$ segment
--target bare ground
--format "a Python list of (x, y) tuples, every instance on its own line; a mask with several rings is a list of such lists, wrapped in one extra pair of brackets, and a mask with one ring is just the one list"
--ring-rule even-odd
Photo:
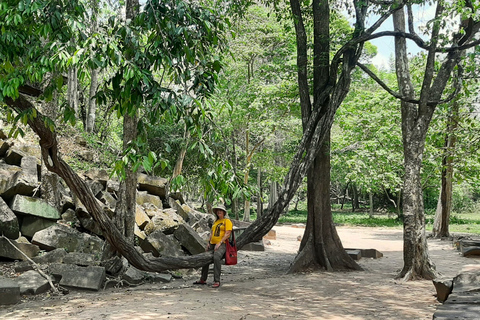
[[(345, 248), (377, 249), (385, 255), (379, 259), (362, 258), (358, 263), (366, 270), (358, 272), (322, 272), (295, 274), (285, 274), (299, 247), (298, 237), (303, 235), (303, 229), (290, 226), (275, 226), (277, 238), (267, 245), (265, 252), (239, 252), (239, 263), (235, 266), (223, 266), (222, 287), (216, 289), (206, 286), (197, 287), (191, 284), (199, 277), (199, 270), (193, 270), (185, 273), (184, 277), (167, 284), (146, 284), (131, 288), (114, 288), (99, 292), (82, 292), (74, 291), (62, 296), (45, 295), (23, 299), (21, 303), (13, 306), (0, 306), (0, 319), (179, 319), (344, 319), (348, 320), (387, 319), (431, 319), (437, 305), (434, 286), (431, 281), (412, 281), (403, 283), (394, 279), (402, 267), (402, 231), (389, 229), (338, 227), (338, 231)], [(428, 241), (430, 255), (442, 277), (453, 278), (465, 265), (479, 264), (480, 260), (460, 256), (450, 241), (432, 240)]]

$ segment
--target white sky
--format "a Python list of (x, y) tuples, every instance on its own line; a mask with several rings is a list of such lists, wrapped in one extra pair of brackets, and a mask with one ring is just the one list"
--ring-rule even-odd
[[(371, 43), (377, 46), (378, 54), (372, 59), (372, 63), (379, 68), (389, 69), (390, 58), (394, 53), (394, 44), (393, 37), (383, 37), (372, 40)], [(423, 28), (429, 19), (433, 18), (435, 10), (435, 8), (431, 6), (413, 6), (414, 13), (415, 25), (415, 30), (419, 36), (423, 36), (422, 32)], [(392, 18), (388, 18), (376, 32), (383, 31), (393, 30), (393, 23)], [(411, 41), (407, 41), (407, 51), (413, 55), (417, 54), (420, 50), (415, 43)], [(366, 21), (371, 23), (375, 22), (378, 17), (375, 17), (375, 21)]]

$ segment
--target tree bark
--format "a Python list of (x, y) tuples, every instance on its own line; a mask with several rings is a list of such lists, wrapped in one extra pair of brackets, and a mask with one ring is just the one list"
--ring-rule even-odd
[(453, 163), (456, 139), (455, 130), (457, 129), (459, 112), (459, 107), (457, 102), (455, 101), (452, 106), (452, 111), (447, 123), (447, 127), (445, 139), (445, 146), (442, 159), (441, 182), (441, 186), (439, 198), (436, 211), (432, 233), (434, 237), (438, 238), (449, 237), (449, 222), (452, 206), (453, 182), (453, 171), (454, 173)]
[[(288, 272), (304, 271), (312, 268), (330, 271), (335, 270), (349, 269), (360, 270), (360, 266), (346, 253), (334, 226), (330, 201), (330, 133), (331, 123), (328, 123), (324, 129), (323, 141), (320, 145), (320, 150), (314, 159), (312, 167), (308, 170), (307, 181), (307, 204), (308, 210), (307, 223), (298, 254)], [(297, 53), (298, 77), (303, 127), (305, 132), (308, 126), (308, 122), (315, 108), (322, 113), (326, 113), (330, 110), (336, 110), (331, 104), (331, 97), (322, 97), (321, 94), (325, 89), (330, 80), (330, 37), (329, 30), (330, 8), (327, 0), (314, 0), (312, 5), (314, 25), (313, 92), (313, 106), (310, 101), (307, 72), (307, 39), (299, 2), (291, 0), (291, 8), (294, 15), (297, 40)], [(334, 100), (335, 104), (340, 102)]]
[[(435, 267), (429, 258), (428, 249), (425, 233), (425, 217), (423, 203), (423, 191), (421, 185), (420, 175), (426, 135), (428, 128), (429, 119), (420, 116), (416, 105), (402, 100), (401, 104), (402, 120), (402, 132), (404, 151), (404, 159), (405, 173), (403, 191), (404, 237), (404, 266), (399, 276), (405, 280), (421, 278), (426, 279), (432, 279), (436, 277)], [(406, 41), (404, 37), (395, 37), (396, 72), (399, 89), (403, 96), (407, 98), (414, 98), (414, 92), (408, 64)], [(394, 29), (401, 32), (405, 32), (405, 15), (403, 10), (398, 10), (393, 15)]]
[(187, 150), (188, 144), (190, 137), (190, 133), (185, 124), (185, 129), (183, 141), (183, 145), (182, 146), (179, 154), (177, 158), (175, 166), (173, 171), (172, 178), (173, 179), (180, 175), (182, 171), (183, 165)]
[[(136, 206), (137, 173), (133, 171), (131, 165), (127, 164), (125, 167), (125, 179), (120, 183), (119, 192), (119, 197), (115, 212), (117, 225), (125, 237), (127, 242), (133, 245), (134, 241), (134, 230)], [(132, 115), (127, 112), (124, 116), (123, 121), (123, 150), (127, 150), (132, 142), (136, 141), (137, 137), (137, 128), (138, 118), (136, 113)], [(127, 19), (133, 19), (137, 13), (139, 4), (137, 0), (127, 0), (126, 5), (126, 15)]]
[(261, 175), (262, 177), (261, 168), (258, 168), (257, 173), (257, 186), (258, 190), (257, 197), (257, 218), (261, 217), (263, 212), (263, 201), (262, 186)]
[(374, 214), (373, 196), (373, 193), (371, 192), (369, 192), (369, 217), (372, 218), (373, 218)]
[[(92, 68), (90, 71), (90, 75), (91, 79), (89, 93), (87, 108), (85, 123), (85, 132), (93, 133), (95, 125), (96, 113), (96, 101), (95, 96), (97, 92), (98, 82), (98, 74), (99, 72), (97, 68)], [(98, 31), (98, 22), (99, 6), (98, 1), (94, 0), (90, 1), (91, 11), (91, 33), (93, 34)]]
[(306, 228), (300, 246), (299, 252), (289, 269), (289, 273), (316, 269), (320, 269), (328, 271), (341, 270), (362, 270), (360, 266), (348, 255), (344, 249), (333, 222), (330, 201), (330, 142), (326, 140), (316, 158), (314, 164), (309, 172), (307, 185), (307, 198), (311, 200), (307, 202), (308, 212)]
[(79, 106), (78, 85), (78, 68), (74, 67), (71, 67), (68, 72), (67, 94), (67, 100), (69, 104), (70, 108), (74, 110), (76, 116), (79, 116)]

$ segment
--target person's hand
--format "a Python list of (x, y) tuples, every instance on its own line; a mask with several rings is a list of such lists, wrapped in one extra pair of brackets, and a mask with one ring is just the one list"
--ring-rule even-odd
[(221, 245), (221, 242), (217, 243), (215, 246), (215, 250), (214, 248), (215, 252)]
[(208, 251), (210, 246), (210, 243), (208, 243), (205, 249), (205, 251)]

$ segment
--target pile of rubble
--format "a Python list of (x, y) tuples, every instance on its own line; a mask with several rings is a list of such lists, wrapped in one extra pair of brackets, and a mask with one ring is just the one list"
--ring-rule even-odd
[[(117, 276), (121, 274), (121, 280), (128, 284), (135, 284), (146, 280), (153, 281), (170, 281), (173, 277), (169, 274), (161, 274), (141, 271), (127, 265), (118, 257), (108, 258), (109, 248), (98, 225), (57, 175), (41, 168), (40, 147), (8, 139), (0, 129), (0, 236), (0, 261), (16, 261), (15, 270), (20, 276), (14, 278), (0, 274), (0, 295), (18, 288), (20, 294), (37, 294), (49, 289), (48, 281), (32, 268), (37, 264), (63, 287), (98, 290), (106, 285), (107, 275)], [(177, 256), (197, 254), (204, 251), (209, 231), (214, 219), (213, 215), (198, 212), (181, 201), (181, 197), (168, 194), (168, 183), (166, 179), (138, 173), (137, 202), (135, 221), (135, 240), (137, 250), (147, 255), (160, 256)], [(114, 218), (119, 182), (110, 178), (105, 170), (92, 170), (84, 174), (84, 178), (95, 196), (102, 205), (105, 213)], [(16, 303), (15, 298), (10, 301), (3, 296), (0, 300), (4, 303)]]

